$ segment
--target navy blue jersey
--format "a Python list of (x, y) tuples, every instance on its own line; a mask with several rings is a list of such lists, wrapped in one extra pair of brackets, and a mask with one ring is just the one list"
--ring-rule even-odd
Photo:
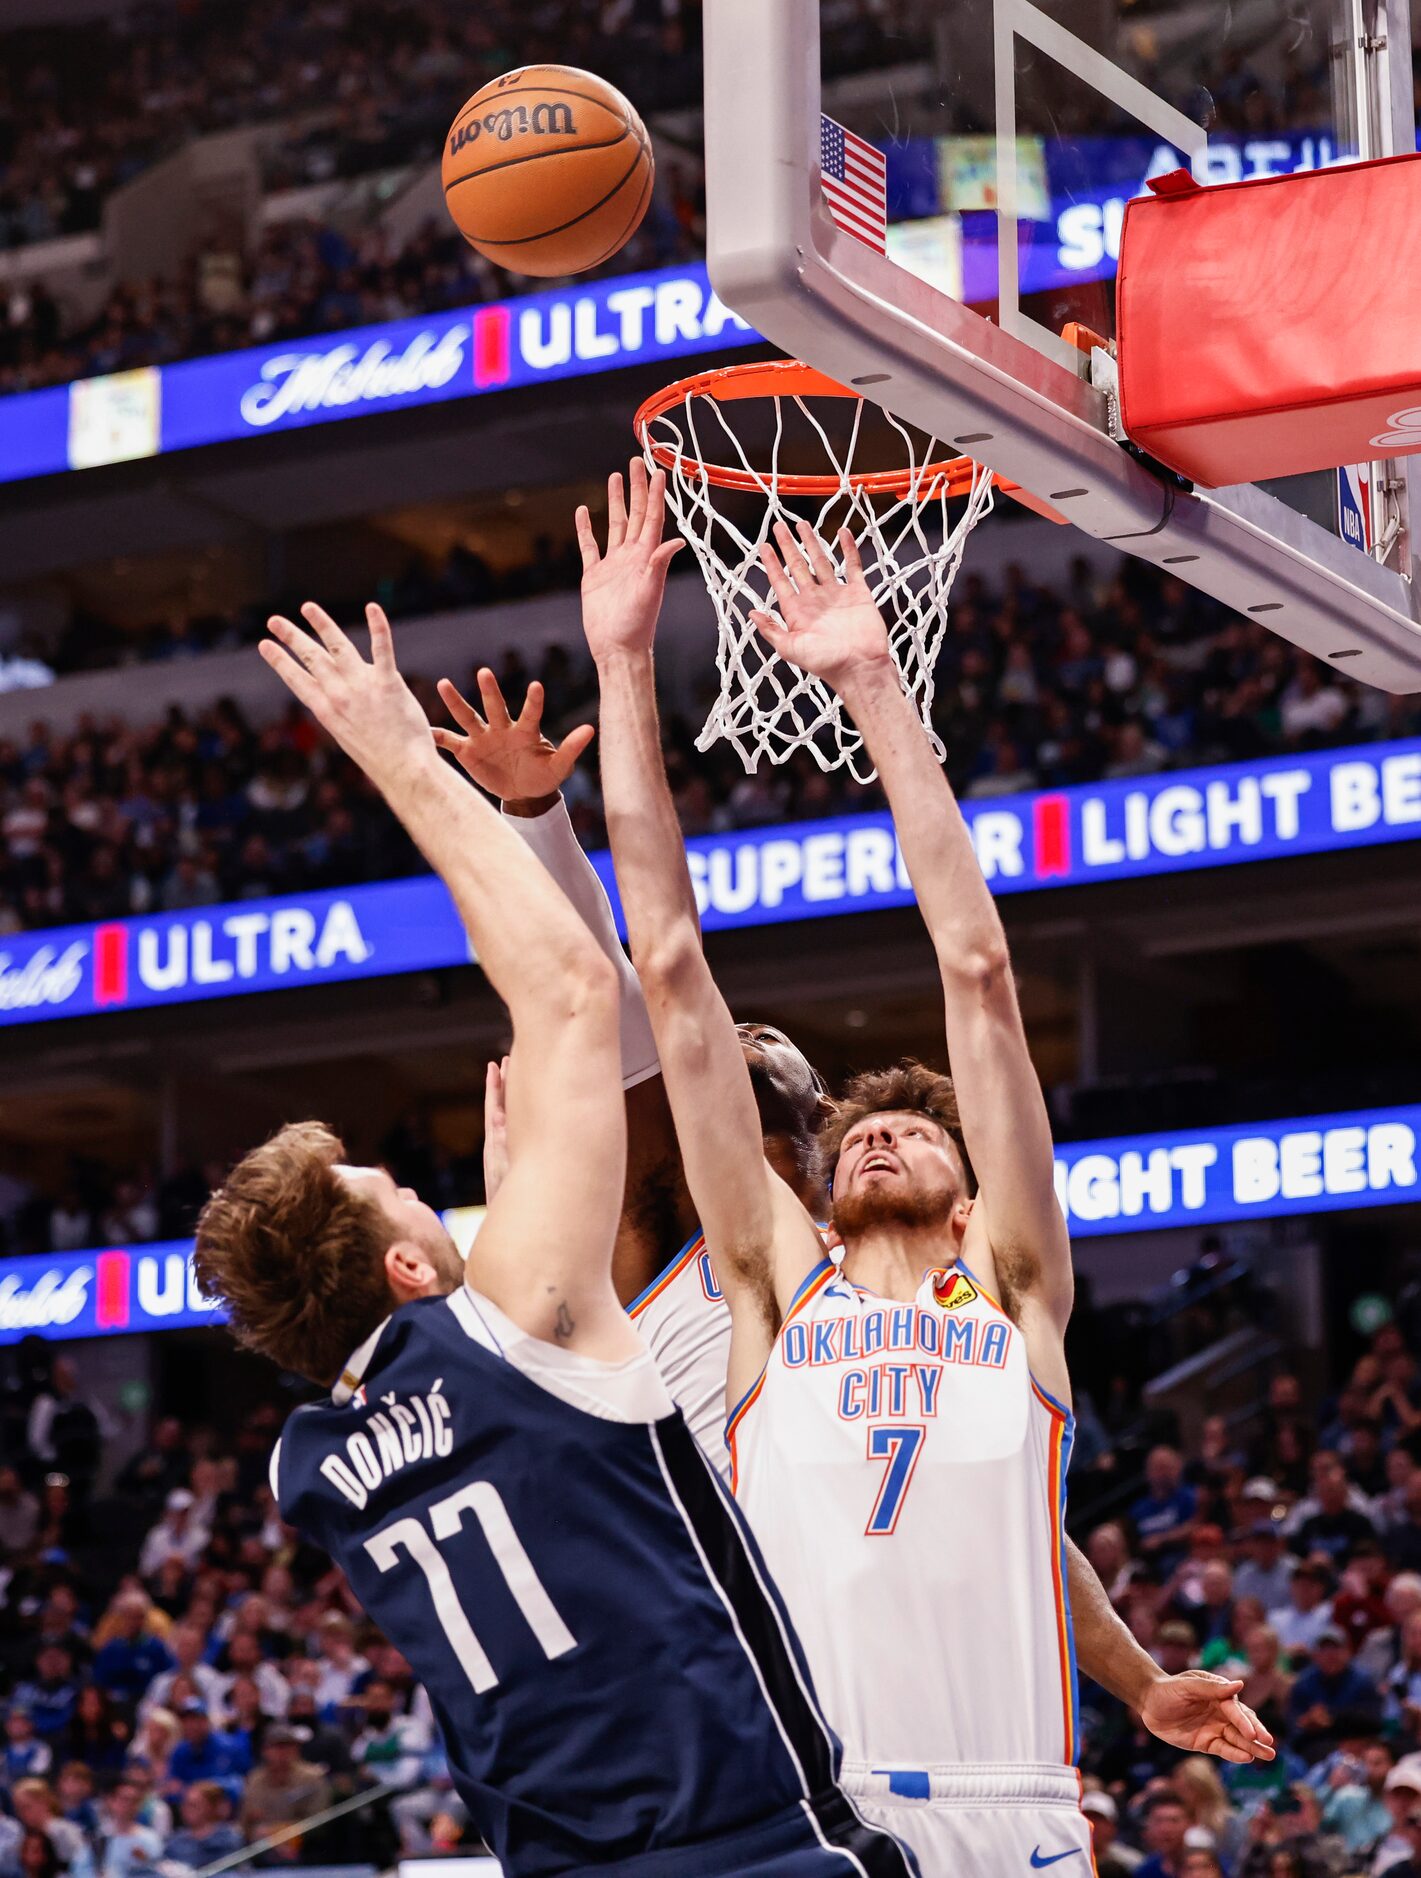
[(405, 1655), (430, 1696), (459, 1794), (511, 1878), (538, 1878), (655, 1855), (653, 1870), (699, 1874), (745, 1868), (716, 1860), (706, 1842), (757, 1831), (798, 1810), (825, 1846), (848, 1830), (855, 1848), (841, 1869), (901, 1876), (912, 1868), (892, 1841), (857, 1824), (836, 1790), (839, 1746), (818, 1712), (799, 1647), (746, 1528), (676, 1411), (638, 1422), (562, 1398), (510, 1360), (498, 1333), (512, 1328), (472, 1292), (404, 1305), (355, 1359), (332, 1399), (300, 1409), (288, 1420), (272, 1471), (282, 1515), (332, 1554), (367, 1612)]

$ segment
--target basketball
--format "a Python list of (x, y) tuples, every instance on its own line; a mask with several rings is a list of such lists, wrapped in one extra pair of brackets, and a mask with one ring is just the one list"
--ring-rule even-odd
[(639, 115), (621, 92), (595, 75), (573, 67), (542, 65), (522, 68), (489, 83), (470, 98), (452, 123), (442, 158), (442, 186), (452, 218), (469, 243), (492, 262), (527, 276), (561, 277), (588, 270), (615, 255), (638, 228), (651, 198), (655, 169), (650, 140)]

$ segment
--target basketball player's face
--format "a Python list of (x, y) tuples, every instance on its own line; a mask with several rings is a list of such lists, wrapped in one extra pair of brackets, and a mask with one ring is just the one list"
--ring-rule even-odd
[(393, 1228), (400, 1243), (413, 1249), (432, 1270), (430, 1293), (438, 1296), (454, 1290), (463, 1280), (464, 1262), (438, 1215), (409, 1188), (399, 1187), (387, 1169), (342, 1167), (336, 1170), (348, 1186), (372, 1199)]
[(950, 1223), (961, 1200), (965, 1184), (962, 1164), (954, 1143), (930, 1117), (907, 1111), (877, 1113), (862, 1119), (845, 1136), (833, 1178), (833, 1220), (845, 1242), (855, 1234), (879, 1225), (943, 1227)]

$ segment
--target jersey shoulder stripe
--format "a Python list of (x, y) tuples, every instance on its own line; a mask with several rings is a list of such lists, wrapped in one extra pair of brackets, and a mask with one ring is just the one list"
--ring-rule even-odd
[[(776, 1335), (776, 1344), (783, 1335), (785, 1326), (812, 1301), (837, 1272), (838, 1267), (826, 1256), (806, 1277), (797, 1290)], [(769, 1362), (727, 1418), (726, 1439), (732, 1439), (736, 1427), (761, 1390)]]
[(806, 1277), (796, 1292), (780, 1326), (766, 1362), (755, 1382), (732, 1411), (727, 1421), (725, 1437), (730, 1454), (731, 1470), (731, 1493), (736, 1493), (738, 1486), (738, 1461), (736, 1445), (736, 1433), (746, 1414), (762, 1392), (774, 1351), (783, 1337), (786, 1326), (817, 1297), (838, 1273), (839, 1267), (826, 1255)]
[(1048, 1439), (1048, 1502), (1051, 1524), (1051, 1574), (1061, 1680), (1066, 1762), (1073, 1765), (1076, 1759), (1079, 1721), (1078, 1679), (1073, 1620), (1070, 1603), (1065, 1524), (1068, 1467), (1074, 1434), (1074, 1415), (1045, 1390), (1033, 1375), (1030, 1379), (1032, 1392), (1051, 1418)]
[(634, 1319), (651, 1303), (666, 1290), (669, 1286), (705, 1248), (704, 1232), (698, 1231), (682, 1248), (655, 1279), (626, 1307), (628, 1316)]

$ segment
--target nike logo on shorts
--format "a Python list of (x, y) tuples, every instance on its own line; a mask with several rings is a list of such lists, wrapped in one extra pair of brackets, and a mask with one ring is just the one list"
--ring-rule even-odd
[(1069, 1848), (1061, 1852), (1051, 1855), (1042, 1855), (1039, 1846), (1032, 1851), (1030, 1862), (1032, 1869), (1042, 1869), (1057, 1864), (1062, 1860), (1078, 1853), (1082, 1848)]

